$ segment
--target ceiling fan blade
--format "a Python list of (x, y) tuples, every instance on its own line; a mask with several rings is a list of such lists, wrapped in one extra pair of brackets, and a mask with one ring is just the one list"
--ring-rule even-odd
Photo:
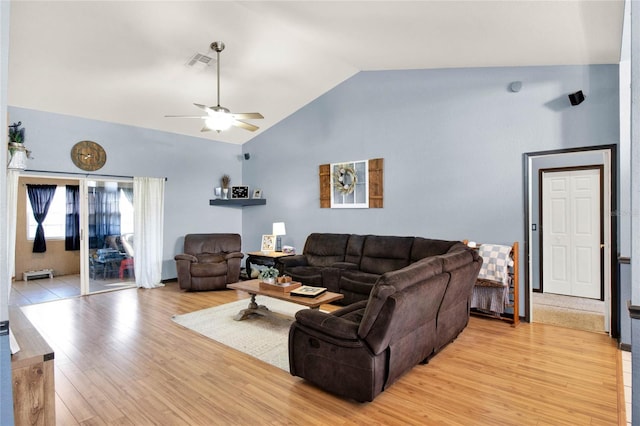
[(259, 129), (259, 127), (239, 120), (234, 120), (232, 124), (233, 126), (242, 128), (251, 131), (255, 131)]
[(205, 119), (209, 117), (207, 116), (198, 116), (180, 115), (165, 115), (165, 117), (170, 118), (190, 118)]
[(201, 132), (205, 132), (213, 130), (211, 129), (207, 126), (205, 125), (201, 130)]
[(262, 114), (255, 112), (251, 113), (232, 113), (232, 116), (236, 119), (262, 119), (264, 118)]
[(208, 109), (210, 108), (205, 105), (194, 103), (193, 105), (206, 111), (210, 110)]

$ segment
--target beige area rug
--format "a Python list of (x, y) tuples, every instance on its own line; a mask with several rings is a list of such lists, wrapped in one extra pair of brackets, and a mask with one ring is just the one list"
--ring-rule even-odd
[(597, 300), (558, 295), (546, 293), (545, 294), (533, 293), (533, 320), (536, 322), (576, 329), (594, 332), (605, 332), (604, 323), (604, 302)]
[(246, 299), (186, 314), (172, 316), (173, 321), (185, 327), (226, 345), (289, 372), (288, 347), (288, 333), (296, 312), (301, 309), (308, 309), (303, 306), (267, 297), (257, 296), (255, 301), (260, 305), (266, 305), (274, 314), (266, 317), (255, 315), (242, 321), (235, 321), (234, 316), (241, 310), (247, 307), (250, 299)]

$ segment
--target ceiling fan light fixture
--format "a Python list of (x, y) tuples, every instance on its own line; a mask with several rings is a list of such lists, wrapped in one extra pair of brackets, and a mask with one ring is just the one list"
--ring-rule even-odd
[(218, 132), (222, 131), (227, 130), (231, 127), (234, 121), (234, 117), (230, 113), (223, 110), (214, 111), (210, 110), (208, 113), (208, 118), (204, 121), (207, 127)]
[[(220, 53), (224, 50), (225, 46), (223, 42), (217, 41), (210, 44), (211, 49), (216, 52), (216, 60), (217, 106), (207, 106), (203, 104), (195, 103), (193, 104), (208, 114), (203, 116), (183, 115), (167, 115), (167, 117), (203, 119), (205, 122), (201, 132), (205, 132), (213, 130), (219, 133), (228, 129), (233, 126), (241, 128), (252, 132), (258, 130), (259, 127), (241, 120), (256, 119), (263, 119), (264, 117), (259, 112), (239, 113), (233, 113), (228, 109), (220, 105)], [(208, 61), (201, 58), (194, 57), (192, 61), (210, 63), (213, 59), (207, 56)], [(197, 54), (203, 57), (205, 55)]]

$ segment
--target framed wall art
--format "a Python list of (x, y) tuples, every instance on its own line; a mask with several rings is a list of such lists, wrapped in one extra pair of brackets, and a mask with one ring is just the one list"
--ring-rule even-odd
[(266, 252), (270, 252), (275, 251), (276, 240), (276, 236), (274, 235), (262, 235), (261, 251)]
[(375, 158), (366, 160), (327, 164), (320, 164), (318, 171), (320, 195), (319, 199), (321, 208), (383, 208), (384, 158)]
[(331, 208), (369, 208), (368, 165), (368, 160), (361, 160), (338, 163), (334, 163), (330, 165), (331, 175)]
[(248, 199), (249, 197), (249, 187), (247, 186), (232, 186), (231, 189), (231, 198), (234, 199)]

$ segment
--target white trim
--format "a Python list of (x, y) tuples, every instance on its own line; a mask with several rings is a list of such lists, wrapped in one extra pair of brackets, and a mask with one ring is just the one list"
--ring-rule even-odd
[[(533, 179), (539, 176), (532, 176), (533, 159), (557, 156), (568, 156), (583, 153), (599, 153), (603, 155), (603, 177), (604, 181), (603, 196), (603, 237), (605, 246), (603, 256), (604, 294), (605, 308), (605, 329), (611, 336), (611, 296), (612, 290), (611, 273), (613, 265), (611, 263), (611, 242), (612, 238), (611, 231), (611, 214), (607, 214), (613, 212), (611, 204), (612, 179), (611, 152), (610, 148), (583, 151), (560, 153), (552, 153), (536, 155), (528, 155), (527, 172), (528, 181), (527, 187), (528, 210), (527, 214), (529, 226), (527, 252), (524, 253), (527, 263), (529, 273), (528, 282), (524, 283), (528, 286), (528, 304), (525, 309), (529, 314), (529, 321), (534, 323), (534, 318), (532, 306), (533, 302), (532, 246), (533, 236), (531, 228), (533, 221), (532, 213), (533, 203)], [(538, 191), (542, 190), (538, 187)]]

